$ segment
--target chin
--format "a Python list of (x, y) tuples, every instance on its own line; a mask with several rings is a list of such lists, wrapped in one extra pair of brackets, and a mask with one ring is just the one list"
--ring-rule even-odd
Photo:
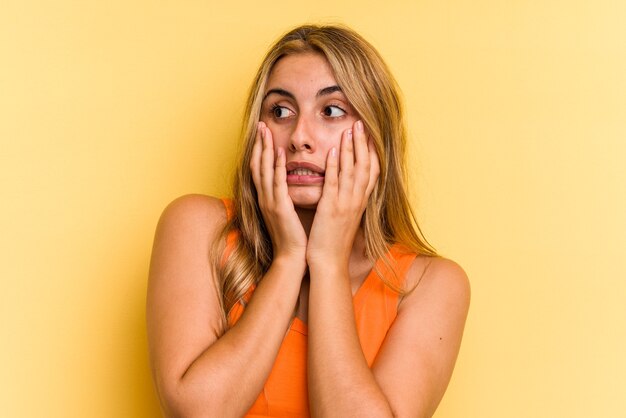
[(309, 186), (305, 187), (299, 186), (289, 186), (289, 194), (295, 207), (305, 209), (316, 209), (318, 203), (321, 197), (322, 189), (321, 187), (313, 187)]

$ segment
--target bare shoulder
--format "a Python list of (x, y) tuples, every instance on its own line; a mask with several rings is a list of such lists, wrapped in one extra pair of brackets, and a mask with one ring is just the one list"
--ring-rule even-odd
[(405, 297), (406, 301), (421, 299), (425, 298), (438, 300), (444, 303), (452, 303), (462, 311), (467, 311), (470, 302), (471, 292), (470, 283), (467, 274), (461, 266), (452, 260), (441, 257), (437, 257), (417, 256), (407, 272), (406, 281), (405, 281), (407, 289), (412, 289), (409, 294)]
[(439, 257), (417, 256), (407, 271), (405, 282), (408, 291), (402, 298), (398, 306), (397, 315), (387, 335), (386, 340), (378, 356), (373, 369), (378, 381), (398, 416), (432, 416), (444, 393), (452, 374), (461, 343), (470, 302), (470, 289), (468, 277), (463, 269), (455, 262)]
[(146, 316), (152, 367), (159, 379), (175, 382), (184, 372), (194, 358), (205, 348), (218, 338), (221, 322), (219, 295), (213, 279), (213, 271), (210, 253), (213, 245), (226, 221), (226, 208), (219, 199), (201, 195), (186, 195), (176, 199), (165, 208), (158, 222), (152, 252), (148, 282), (146, 309)]
[(177, 229), (183, 229), (192, 228), (197, 232), (210, 232), (224, 225), (226, 221), (226, 210), (223, 202), (219, 199), (211, 196), (196, 194), (191, 194), (182, 196), (174, 200), (164, 210), (159, 221), (159, 228), (166, 227), (173, 227)]
[(171, 296), (177, 293), (183, 295), (180, 300), (191, 300), (195, 294), (216, 295), (215, 289), (211, 287), (213, 271), (210, 254), (213, 245), (226, 221), (226, 210), (224, 205), (219, 199), (201, 195), (186, 195), (176, 199), (165, 208), (157, 225), (152, 252), (148, 284), (148, 311), (164, 312), (175, 308), (171, 302)]
[(219, 199), (203, 195), (185, 195), (174, 200), (165, 208), (159, 220), (156, 230), (153, 247), (149, 280), (151, 284), (158, 283), (177, 286), (183, 282), (193, 282), (195, 277), (197, 283), (202, 283), (211, 270), (209, 254), (213, 244), (218, 237), (227, 220), (226, 209), (223, 202)]

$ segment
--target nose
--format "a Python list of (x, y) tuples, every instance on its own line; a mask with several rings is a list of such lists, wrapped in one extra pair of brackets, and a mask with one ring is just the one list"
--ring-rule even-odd
[(299, 116), (296, 125), (291, 133), (289, 141), (289, 150), (293, 152), (308, 152), (310, 153), (315, 151), (315, 144), (314, 133), (312, 129), (311, 124), (305, 117)]

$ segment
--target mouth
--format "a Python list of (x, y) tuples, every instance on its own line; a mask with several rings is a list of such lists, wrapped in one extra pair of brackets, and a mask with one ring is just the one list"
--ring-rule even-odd
[(323, 174), (318, 173), (306, 168), (298, 168), (287, 172), (288, 175), (309, 176), (316, 176), (323, 177)]
[(287, 177), (287, 181), (288, 185), (316, 185), (323, 184), (324, 180), (324, 169), (314, 164), (306, 162), (291, 162), (286, 165)]

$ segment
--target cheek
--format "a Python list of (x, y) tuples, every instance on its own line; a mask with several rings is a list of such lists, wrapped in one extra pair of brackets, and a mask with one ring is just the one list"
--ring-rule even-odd
[(346, 123), (339, 126), (330, 126), (325, 128), (321, 136), (322, 138), (321, 145), (329, 152), (331, 148), (336, 147), (338, 151), (340, 150), (341, 140), (345, 132), (353, 127), (353, 123)]
[(280, 126), (270, 121), (264, 121), (271, 132), (274, 148), (276, 151), (280, 147), (286, 149), (288, 145), (289, 139), (289, 133), (287, 128)]

